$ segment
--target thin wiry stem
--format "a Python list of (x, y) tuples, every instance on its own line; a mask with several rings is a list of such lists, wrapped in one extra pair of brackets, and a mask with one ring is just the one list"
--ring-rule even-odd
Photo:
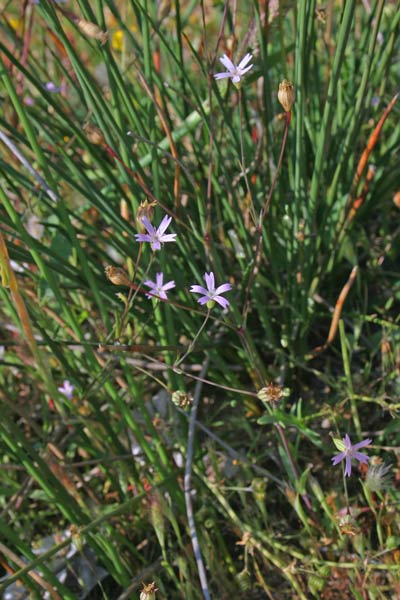
[(250, 302), (250, 290), (258, 270), (261, 257), (262, 243), (262, 230), (264, 221), (268, 212), (273, 193), (276, 185), (282, 162), (288, 134), (291, 117), (291, 112), (286, 112), (286, 121), (279, 159), (276, 170), (269, 193), (263, 208), (257, 228), (257, 236), (253, 263), (246, 290), (245, 299), (242, 314), (242, 324), (244, 324), (248, 313)]
[(58, 202), (59, 198), (55, 192), (50, 188), (46, 182), (41, 176), (33, 167), (16, 146), (12, 141), (4, 132), (0, 131), (0, 139), (9, 149), (13, 154), (30, 173), (34, 177), (50, 198), (54, 202)]
[[(192, 466), (194, 451), (194, 441), (196, 425), (196, 417), (203, 383), (198, 381), (195, 388), (189, 423), (188, 438), (187, 455), (185, 467), (184, 482), (184, 490), (186, 510), (187, 514), (189, 527), (195, 559), (197, 564), (198, 573), (202, 590), (203, 596), (205, 600), (211, 600), (206, 573), (199, 543), (197, 533), (194, 517), (191, 493), (191, 488)], [(200, 377), (204, 377), (209, 365), (209, 357), (207, 357), (203, 365)]]

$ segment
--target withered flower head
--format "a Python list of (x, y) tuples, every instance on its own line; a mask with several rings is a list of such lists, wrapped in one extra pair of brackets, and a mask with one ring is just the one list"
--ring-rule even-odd
[(278, 99), (281, 104), (286, 112), (290, 112), (292, 107), (295, 100), (295, 89), (293, 84), (289, 81), (285, 79), (279, 84)]
[(155, 594), (158, 590), (155, 586), (155, 582), (153, 582), (149, 584), (143, 584), (143, 587), (140, 594), (140, 600), (155, 600)]
[(154, 206), (157, 204), (154, 202), (149, 202), (146, 200), (143, 202), (141, 202), (137, 211), (136, 218), (138, 222), (142, 225), (142, 218), (145, 217), (150, 221), (152, 221), (153, 216), (154, 212)]

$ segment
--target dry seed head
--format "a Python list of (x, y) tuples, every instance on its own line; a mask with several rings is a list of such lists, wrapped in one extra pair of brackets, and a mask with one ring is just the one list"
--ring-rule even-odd
[(346, 535), (350, 537), (356, 536), (361, 531), (355, 519), (350, 515), (347, 514), (339, 519), (339, 528), (342, 535)]
[(263, 402), (267, 402), (270, 403), (275, 402), (281, 399), (284, 395), (284, 391), (282, 386), (276, 386), (272, 384), (268, 384), (267, 386), (260, 389), (257, 393), (258, 398)]
[(295, 100), (295, 89), (293, 84), (289, 81), (285, 79), (279, 84), (278, 99), (281, 104), (286, 112), (290, 112), (292, 107)]
[(371, 464), (368, 469), (365, 481), (365, 485), (370, 491), (375, 492), (379, 492), (386, 488), (390, 486), (391, 480), (389, 473), (391, 469), (391, 465), (382, 463), (383, 464)]
[(191, 396), (185, 392), (183, 391), (178, 390), (174, 392), (173, 393), (171, 397), (172, 402), (177, 406), (181, 408), (186, 408), (186, 407), (191, 405), (193, 400)]
[(105, 271), (107, 278), (115, 285), (121, 285), (130, 287), (131, 283), (127, 274), (122, 268), (110, 266), (106, 266)]

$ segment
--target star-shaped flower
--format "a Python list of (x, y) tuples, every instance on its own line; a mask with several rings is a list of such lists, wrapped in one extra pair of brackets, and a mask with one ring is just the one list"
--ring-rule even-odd
[(135, 235), (136, 241), (141, 242), (150, 242), (153, 251), (161, 249), (161, 244), (167, 242), (175, 242), (176, 234), (166, 234), (164, 233), (172, 221), (172, 217), (165, 215), (158, 228), (156, 229), (150, 222), (147, 217), (142, 217), (141, 221), (143, 224), (147, 232), (146, 234), (140, 233)]
[(150, 298), (155, 296), (165, 300), (167, 299), (166, 291), (175, 287), (175, 282), (172, 280), (164, 284), (163, 283), (163, 273), (156, 273), (156, 282), (149, 280), (144, 281), (144, 285), (150, 288), (152, 290), (148, 293), (146, 293), (146, 297), (150, 299)]
[(234, 84), (238, 84), (245, 73), (247, 73), (254, 65), (247, 65), (252, 58), (252, 54), (248, 53), (239, 63), (238, 65), (235, 65), (225, 53), (220, 59), (220, 61), (228, 71), (214, 74), (214, 78), (218, 80), (226, 78), (230, 78)]
[(64, 380), (63, 385), (64, 386), (58, 387), (58, 391), (63, 395), (69, 400), (73, 399), (73, 394), (75, 387), (74, 385), (69, 382), (69, 380)]
[(353, 445), (349, 437), (347, 433), (342, 440), (333, 440), (338, 448), (339, 449), (344, 449), (340, 453), (331, 458), (334, 466), (343, 460), (345, 460), (345, 476), (351, 476), (352, 465), (351, 460), (355, 459), (364, 464), (368, 463), (369, 457), (365, 454), (358, 452), (358, 449), (366, 446), (372, 443), (372, 439), (367, 439)]
[(205, 273), (204, 278), (208, 289), (198, 285), (191, 285), (190, 292), (194, 293), (203, 294), (203, 296), (197, 300), (202, 305), (207, 304), (208, 308), (212, 308), (215, 302), (221, 305), (225, 309), (230, 305), (229, 301), (220, 295), (232, 289), (231, 284), (225, 283), (221, 285), (215, 289), (215, 284), (214, 273), (210, 272), (209, 274)]

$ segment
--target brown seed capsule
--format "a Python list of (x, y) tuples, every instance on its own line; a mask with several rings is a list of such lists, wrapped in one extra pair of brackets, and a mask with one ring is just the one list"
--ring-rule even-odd
[(292, 107), (295, 100), (295, 89), (292, 83), (285, 79), (279, 84), (278, 99), (281, 104), (286, 112), (290, 112)]
[(83, 33), (90, 38), (96, 39), (100, 41), (103, 46), (108, 40), (108, 31), (102, 31), (95, 23), (78, 18), (75, 22), (79, 30)]
[(122, 268), (110, 266), (106, 266), (105, 271), (107, 278), (115, 285), (121, 285), (130, 287), (131, 283), (127, 274)]
[(104, 136), (99, 128), (95, 126), (90, 124), (85, 124), (87, 125), (83, 128), (90, 142), (96, 145), (103, 145), (105, 144), (105, 140)]

